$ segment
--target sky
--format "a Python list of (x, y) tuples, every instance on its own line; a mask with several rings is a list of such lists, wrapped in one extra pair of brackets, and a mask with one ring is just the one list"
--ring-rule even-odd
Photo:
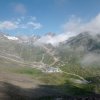
[(100, 0), (0, 0), (0, 31), (6, 33), (10, 35), (15, 35), (13, 36), (20, 35), (34, 35), (32, 34), (39, 35), (43, 35), (49, 32), (52, 32), (60, 35), (61, 37), (61, 33), (65, 35), (65, 34), (69, 34), (71, 35), (75, 33), (75, 34), (80, 32), (85, 31), (100, 32)]

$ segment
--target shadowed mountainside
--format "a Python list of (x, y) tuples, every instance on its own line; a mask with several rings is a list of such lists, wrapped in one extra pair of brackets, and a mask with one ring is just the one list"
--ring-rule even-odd
[[(92, 94), (87, 96), (69, 96), (65, 94), (64, 94), (57, 90), (57, 87), (60, 87), (58, 86), (42, 85), (41, 84), (38, 88), (32, 89), (24, 89), (22, 88), (9, 83), (4, 82), (0, 82), (0, 100), (100, 100), (100, 95), (96, 94)], [(74, 88), (76, 87), (71, 87)]]

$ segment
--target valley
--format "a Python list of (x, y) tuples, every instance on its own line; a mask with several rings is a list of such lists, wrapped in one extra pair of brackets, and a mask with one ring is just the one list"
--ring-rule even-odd
[[(94, 63), (90, 63), (88, 64), (83, 62), (85, 55), (91, 54), (96, 55), (96, 54), (100, 55), (99, 52), (99, 46), (92, 50), (88, 49), (87, 48), (86, 46), (90, 47), (86, 44), (91, 40), (87, 39), (87, 43), (78, 45), (85, 39), (83, 38), (88, 35), (84, 33), (84, 34), (73, 37), (63, 43), (63, 42), (58, 45), (60, 46), (53, 46), (49, 44), (41, 44), (36, 46), (36, 44), (28, 42), (27, 43), (16, 41), (18, 40), (10, 40), (2, 36), (2, 38), (0, 41), (0, 87), (1, 89), (0, 94), (2, 98), (5, 97), (10, 98), (10, 100), (22, 100), (20, 99), (25, 97), (24, 96), (28, 99), (25, 100), (32, 100), (32, 98), (38, 99), (40, 98), (47, 97), (48, 99), (53, 97), (59, 97), (59, 96), (63, 98), (63, 96), (72, 98), (74, 97), (79, 98), (84, 95), (84, 99), (87, 96), (91, 96), (93, 93), (95, 96), (95, 98), (99, 98), (96, 95), (100, 93), (100, 84), (99, 86), (100, 80), (100, 64), (98, 61), (99, 58), (95, 60), (94, 59)], [(17, 96), (18, 94), (18, 99), (14, 99), (15, 94)], [(94, 46), (96, 45), (94, 42), (90, 44)], [(73, 41), (77, 41), (78, 42), (73, 42)]]

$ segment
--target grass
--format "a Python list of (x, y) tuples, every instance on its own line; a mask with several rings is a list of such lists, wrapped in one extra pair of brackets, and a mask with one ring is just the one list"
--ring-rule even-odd
[[(78, 84), (70, 81), (70, 77), (71, 78), (77, 79), (77, 77), (76, 77), (62, 73), (50, 73), (52, 74), (42, 73), (41, 71), (34, 68), (31, 68), (27, 66), (19, 65), (15, 63), (9, 62), (10, 63), (5, 63), (7, 67), (4, 67), (4, 63), (2, 61), (3, 68), (2, 66), (2, 71), (7, 71), (7, 72), (19, 74), (24, 75), (31, 77), (32, 77), (33, 80), (36, 79), (40, 81), (41, 83), (39, 84), (43, 83), (47, 85), (52, 85), (57, 86), (57, 88), (67, 94), (76, 95), (87, 95), (91, 92), (100, 93), (100, 80), (99, 76), (100, 76), (99, 70), (100, 72), (99, 68), (94, 68), (88, 67), (82, 68), (81, 69), (79, 65), (74, 65), (74, 68), (70, 63), (70, 66), (68, 65), (63, 66), (61, 69), (67, 72), (74, 73), (84, 77), (87, 80), (92, 82), (88, 84)], [(10, 65), (13, 65), (11, 68)], [(1, 66), (0, 68), (1, 70)]]
[[(79, 79), (76, 77), (71, 75), (67, 75), (63, 73), (50, 73), (52, 74), (42, 73), (41, 71), (34, 68), (30, 68), (30, 66), (21, 64), (15, 62), (0, 58), (0, 72), (7, 72), (19, 74), (24, 75), (31, 77), (32, 77), (33, 81), (35, 79), (37, 79), (42, 82), (39, 84), (43, 83), (47, 85), (52, 85), (56, 86), (60, 90), (67, 94), (74, 95), (86, 95), (90, 93), (91, 92), (100, 93), (100, 66), (96, 66), (96, 65), (92, 67), (90, 66), (87, 67), (85, 66), (82, 67), (79, 62), (81, 56), (84, 55), (82, 52), (76, 52), (75, 54), (75, 51), (68, 49), (65, 48), (67, 47), (60, 47), (62, 48), (58, 48), (57, 51), (58, 55), (57, 55), (65, 64), (64, 66), (60, 67), (61, 69), (62, 70), (66, 72), (75, 74), (79, 75), (83, 77), (91, 83), (87, 84), (81, 84), (75, 83), (71, 81), (70, 82), (70, 78)], [(0, 42), (0, 46), (2, 46), (2, 48), (0, 48), (1, 51), (5, 50), (6, 53), (16, 54), (20, 56), (20, 57), (24, 59), (24, 61), (29, 62), (37, 61), (41, 61), (43, 54), (45, 54), (44, 63), (49, 64), (50, 64), (53, 62), (53, 58), (49, 55), (46, 54), (42, 48), (30, 46), (15, 44), (17, 43), (12, 43), (5, 41), (6, 42), (2, 41), (4, 42)]]
[(42, 72), (41, 71), (34, 68), (24, 67), (23, 68), (19, 68), (15, 70), (13, 70), (13, 72), (19, 74), (23, 74), (33, 76), (38, 76), (42, 74)]
[(41, 71), (34, 68), (31, 68), (28, 66), (21, 65), (16, 63), (7, 61), (3, 62), (3, 59), (2, 59), (0, 67), (0, 71), (4, 72), (2, 71), (13, 73), (24, 75), (31, 77), (32, 77), (33, 80), (36, 79), (40, 81), (41, 83), (39, 84), (43, 83), (47, 85), (53, 85), (57, 86), (58, 89), (68, 94), (77, 95), (84, 95), (82, 94), (86, 95), (90, 93), (91, 92), (100, 93), (100, 77), (99, 79), (100, 74), (99, 71), (100, 73), (100, 68), (94, 67), (90, 68), (92, 67), (87, 67), (83, 68), (78, 65), (80, 64), (73, 65), (71, 64), (67, 64), (64, 66), (60, 68), (66, 72), (74, 73), (84, 77), (87, 80), (92, 82), (88, 84), (78, 84), (70, 81), (70, 78), (78, 79), (78, 78), (71, 75), (69, 75), (62, 73), (50, 73), (52, 74), (42, 73)]
[(54, 73), (50, 74), (42, 73), (42, 72), (36, 69), (28, 68), (23, 68), (25, 67), (11, 70), (9, 70), (13, 73), (19, 74), (23, 75), (26, 75), (30, 77), (32, 77), (33, 80), (36, 79), (40, 81), (41, 83), (39, 84), (51, 85), (56, 86), (54, 87), (58, 88), (58, 90), (70, 95), (89, 95), (91, 92), (100, 93), (100, 84), (99, 86), (100, 82), (98, 80), (100, 79), (96, 78), (98, 79), (94, 78), (96, 77), (92, 78), (94, 77), (90, 78), (88, 78), (86, 79), (90, 81), (91, 80), (93, 81), (89, 84), (80, 84), (69, 81), (71, 80), (69, 79), (73, 77), (75, 80), (75, 77), (69, 75), (56, 73), (52, 74)]

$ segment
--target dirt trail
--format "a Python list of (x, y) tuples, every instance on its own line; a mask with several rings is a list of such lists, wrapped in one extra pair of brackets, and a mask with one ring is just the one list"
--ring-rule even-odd
[(12, 58), (7, 57), (2, 55), (0, 55), (0, 57), (1, 57), (5, 59), (13, 61), (18, 63), (25, 64), (24, 62), (17, 60), (16, 60)]
[(43, 44), (42, 47), (46, 50), (47, 54), (49, 54), (52, 58), (53, 56), (54, 62), (53, 63), (48, 66), (52, 66), (59, 61), (59, 58), (55, 56), (54, 52), (51, 52), (51, 50), (45, 46)]
[(90, 83), (81, 76), (76, 74), (75, 74), (62, 71), (64, 73), (70, 75), (75, 76), (81, 80), (85, 83)]

